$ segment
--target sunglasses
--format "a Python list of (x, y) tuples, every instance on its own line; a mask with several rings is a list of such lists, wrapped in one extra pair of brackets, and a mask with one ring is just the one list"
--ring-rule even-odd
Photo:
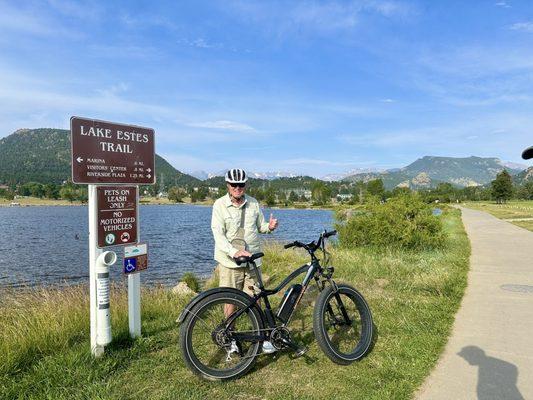
[(230, 183), (230, 184), (231, 187), (236, 188), (234, 187), (244, 188), (246, 184), (244, 183)]

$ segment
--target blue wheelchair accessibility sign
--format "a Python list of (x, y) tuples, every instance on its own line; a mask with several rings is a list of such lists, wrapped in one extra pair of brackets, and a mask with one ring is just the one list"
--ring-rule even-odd
[(137, 260), (134, 256), (133, 258), (124, 258), (124, 273), (128, 274), (131, 273), (135, 272), (137, 268)]

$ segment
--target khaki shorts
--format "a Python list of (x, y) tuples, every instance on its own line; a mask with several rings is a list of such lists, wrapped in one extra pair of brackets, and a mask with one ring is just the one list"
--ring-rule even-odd
[(257, 280), (257, 276), (253, 270), (246, 267), (242, 268), (230, 268), (223, 266), (219, 264), (218, 268), (219, 270), (219, 287), (228, 287), (235, 288), (241, 290), (250, 295), (253, 295), (253, 290), (249, 290), (249, 286), (254, 286)]

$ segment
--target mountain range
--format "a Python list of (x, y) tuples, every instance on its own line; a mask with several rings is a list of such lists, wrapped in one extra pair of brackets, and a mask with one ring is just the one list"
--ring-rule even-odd
[[(360, 169), (320, 178), (329, 181), (340, 181), (339, 183), (365, 182), (374, 179), (381, 178), (386, 188), (391, 189), (398, 186), (410, 187), (414, 189), (434, 187), (442, 182), (448, 182), (460, 187), (489, 184), (502, 169), (507, 169), (517, 183), (533, 178), (533, 168), (526, 169), (520, 164), (507, 164), (496, 158), (468, 157), (462, 158), (425, 156), (404, 167), (386, 170)], [(69, 179), (71, 173), (70, 130), (40, 128), (38, 129), (21, 129), (6, 137), (0, 139), (0, 184), (10, 184), (30, 182), (53, 183), (59, 184)], [(156, 171), (158, 183), (166, 187), (174, 185), (181, 186), (194, 186), (202, 184), (212, 186), (220, 186), (224, 184), (223, 177), (225, 171), (210, 173), (199, 171), (192, 176), (177, 170), (163, 158), (156, 154)], [(249, 172), (255, 184), (265, 185), (270, 181), (280, 188), (309, 188), (318, 178), (297, 176), (291, 172)]]
[(343, 179), (348, 182), (365, 181), (380, 178), (382, 179), (386, 188), (390, 189), (398, 186), (408, 187), (416, 189), (433, 187), (443, 182), (448, 182), (460, 187), (484, 185), (494, 180), (497, 174), (506, 168), (511, 175), (519, 174), (523, 169), (510, 168), (497, 158), (485, 158), (472, 156), (463, 158), (425, 156), (403, 168), (385, 171), (378, 173), (370, 173), (356, 174)]
[[(250, 178), (266, 180), (271, 180), (281, 178), (294, 178), (300, 175), (291, 172), (281, 171), (259, 172), (247, 171), (248, 175)], [(202, 181), (207, 180), (211, 178), (218, 177), (223, 177), (227, 170), (222, 170), (215, 172), (208, 172), (201, 170), (199, 171), (195, 171), (188, 173), (192, 176)]]

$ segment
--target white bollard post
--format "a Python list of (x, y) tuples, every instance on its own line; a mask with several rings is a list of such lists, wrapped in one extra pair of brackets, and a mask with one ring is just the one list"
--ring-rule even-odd
[(96, 323), (97, 333), (96, 342), (98, 346), (104, 346), (112, 342), (112, 338), (110, 312), (110, 290), (109, 267), (115, 263), (117, 259), (116, 253), (111, 251), (106, 251), (99, 255), (96, 262), (96, 283), (97, 305), (97, 325)]
[[(140, 304), (141, 300), (140, 281), (140, 273), (136, 273), (128, 275), (128, 304), (129, 326), (130, 338), (141, 337), (141, 315)], [(140, 211), (140, 207), (137, 207), (137, 241), (140, 242), (140, 221), (139, 217)], [(136, 195), (137, 197), (136, 201), (139, 205), (139, 190), (137, 185)]]
[(97, 230), (98, 226), (97, 215), (97, 204), (96, 185), (88, 184), (88, 216), (89, 238), (89, 267), (90, 299), (90, 341), (91, 353), (95, 356), (101, 356), (104, 351), (104, 347), (97, 344), (97, 305), (96, 282), (96, 260), (103, 251), (97, 247)]
[(128, 301), (129, 323), (129, 331), (132, 338), (141, 337), (141, 326), (140, 303), (140, 273), (135, 273), (128, 276)]

